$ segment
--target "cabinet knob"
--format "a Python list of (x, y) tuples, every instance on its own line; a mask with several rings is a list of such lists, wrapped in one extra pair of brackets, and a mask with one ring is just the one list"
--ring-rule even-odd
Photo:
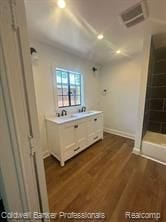
[(95, 118), (94, 121), (97, 121), (97, 118)]
[(74, 128), (78, 128), (78, 125), (74, 125)]

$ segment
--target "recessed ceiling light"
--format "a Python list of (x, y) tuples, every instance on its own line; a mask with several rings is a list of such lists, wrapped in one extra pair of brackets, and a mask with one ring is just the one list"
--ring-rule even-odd
[(117, 50), (116, 53), (119, 54), (121, 53), (121, 50)]
[(57, 3), (58, 7), (62, 9), (66, 7), (66, 3), (65, 0), (58, 0)]
[(96, 37), (100, 40), (104, 38), (103, 34), (100, 34)]

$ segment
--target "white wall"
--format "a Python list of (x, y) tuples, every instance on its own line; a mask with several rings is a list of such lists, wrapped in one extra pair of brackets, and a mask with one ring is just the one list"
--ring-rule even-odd
[(38, 113), (39, 118), (39, 122), (41, 137), (41, 141), (42, 145), (43, 153), (46, 154), (48, 150), (46, 132), (45, 123), (44, 119), (46, 115), (53, 115), (57, 110), (57, 102), (55, 93), (54, 88), (55, 86), (53, 82), (53, 75), (56, 68), (57, 67), (65, 68), (70, 70), (79, 71), (83, 75), (84, 83), (84, 92), (85, 104), (88, 109), (98, 109), (99, 105), (99, 87), (98, 74), (93, 74), (92, 70), (93, 64), (88, 61), (81, 59), (76, 56), (42, 43), (32, 40), (31, 44), (37, 51), (39, 56), (39, 60), (33, 64), (34, 79), (36, 96)]
[(141, 69), (141, 65), (142, 65), (140, 56), (137, 56), (131, 59), (126, 59), (106, 65), (102, 68), (100, 78), (100, 92), (102, 93), (103, 88), (108, 90), (108, 93), (106, 95), (102, 95), (101, 98), (100, 106), (104, 111), (104, 126), (106, 131), (125, 136), (133, 138), (136, 132), (137, 115), (138, 109), (139, 87)]

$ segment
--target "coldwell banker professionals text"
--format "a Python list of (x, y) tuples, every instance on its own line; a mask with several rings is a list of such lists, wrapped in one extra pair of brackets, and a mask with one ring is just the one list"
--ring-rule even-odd
[(101, 212), (70, 212), (66, 213), (66, 212), (45, 213), (33, 212), (34, 213), (29, 212), (23, 213), (16, 212), (12, 212), (6, 213), (8, 212), (2, 212), (1, 214), (1, 218), (10, 220), (11, 219), (19, 220), (21, 219), (28, 220), (28, 219), (32, 220), (49, 219), (73, 219), (77, 220), (82, 219), (94, 220), (100, 219), (98, 220), (104, 219), (106, 218), (105, 213)]

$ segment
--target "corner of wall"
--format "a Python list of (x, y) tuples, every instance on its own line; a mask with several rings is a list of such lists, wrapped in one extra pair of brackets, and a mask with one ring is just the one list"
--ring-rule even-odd
[(140, 83), (139, 95), (139, 99), (137, 117), (136, 133), (135, 146), (136, 147), (140, 150), (141, 149), (142, 135), (143, 126), (144, 112), (145, 105), (146, 89), (148, 74), (149, 58), (150, 54), (151, 42), (151, 35), (147, 34), (149, 35), (145, 35), (144, 42), (143, 52), (142, 63), (142, 67)]

